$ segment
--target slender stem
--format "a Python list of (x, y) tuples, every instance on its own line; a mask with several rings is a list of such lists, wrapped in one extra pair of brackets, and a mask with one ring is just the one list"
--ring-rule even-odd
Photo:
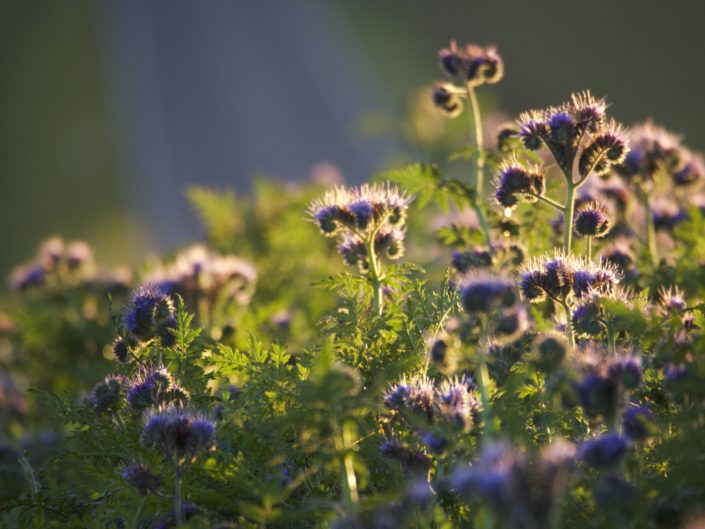
[(616, 344), (616, 335), (612, 325), (609, 321), (607, 325), (608, 351), (613, 357), (617, 355)]
[(374, 234), (366, 244), (368, 257), (370, 283), (371, 281), (373, 292), (373, 307), (376, 313), (380, 315), (382, 314), (383, 304), (383, 297), (381, 277), (381, 265), (378, 260), (374, 247)]
[(575, 197), (577, 186), (570, 181), (566, 180), (566, 195), (564, 215), (564, 241), (563, 248), (565, 255), (569, 255), (572, 251), (572, 243), (573, 221), (575, 201)]
[(472, 136), (473, 158), (473, 163), (471, 177), (471, 187), (476, 193), (478, 197), (482, 194), (483, 184), (483, 179), (484, 157), (482, 152), (483, 146), (483, 138), (481, 114), (479, 105), (474, 88), (468, 85), (467, 88), (468, 98), (470, 105), (471, 128), (473, 132)]
[(180, 468), (177, 461), (175, 464), (175, 474), (174, 497), (174, 513), (176, 525), (177, 527), (182, 524), (182, 507), (181, 486), (181, 482), (182, 478)]
[(467, 90), (468, 99), (470, 104), (470, 110), (469, 114), (472, 133), (471, 137), (473, 150), (471, 164), (471, 170), (470, 187), (474, 195), (471, 200), (471, 204), (478, 218), (478, 222), (483, 233), (487, 246), (491, 251), (491, 236), (486, 216), (484, 205), (484, 200), (482, 195), (484, 183), (484, 157), (483, 148), (484, 142), (483, 137), (481, 111), (474, 88), (468, 85)]
[(475, 377), (482, 404), (482, 410), (484, 434), (485, 439), (489, 439), (491, 435), (492, 431), (490, 402), (488, 390), (489, 382), (489, 375), (487, 365), (487, 352), (488, 340), (487, 325), (483, 321), (477, 349), (477, 364)]
[(643, 188), (639, 193), (643, 207), (645, 216), (646, 240), (648, 252), (653, 264), (657, 266), (659, 259), (659, 254), (656, 242), (656, 236), (655, 227), (648, 194)]
[(564, 206), (544, 195), (539, 195), (531, 193), (531, 195), (538, 199), (539, 200), (551, 206), (555, 209), (563, 213), (565, 209)]
[(592, 261), (592, 237), (590, 236), (586, 236), (585, 240), (586, 250), (586, 256), (588, 261)]
[(137, 529), (138, 525), (138, 520), (140, 515), (148, 496), (146, 495), (144, 496), (143, 496), (133, 516), (132, 521), (132, 528)]

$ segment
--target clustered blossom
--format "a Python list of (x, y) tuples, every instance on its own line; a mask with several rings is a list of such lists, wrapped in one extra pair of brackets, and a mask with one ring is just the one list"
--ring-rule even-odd
[(607, 291), (603, 289), (591, 289), (579, 298), (573, 307), (571, 319), (573, 327), (576, 333), (591, 336), (597, 335), (604, 331), (606, 326), (610, 323), (611, 317), (610, 311), (605, 307), (606, 303), (617, 303), (632, 310), (636, 309), (634, 308), (629, 292), (616, 288)]
[(141, 372), (129, 385), (126, 397), (128, 404), (132, 410), (139, 413), (156, 406), (171, 403), (176, 403), (185, 404), (188, 395), (185, 389), (181, 388), (174, 380), (170, 373), (163, 367), (162, 367)]
[(166, 292), (181, 295), (189, 306), (197, 307), (199, 302), (207, 302), (210, 308), (219, 302), (233, 302), (239, 305), (246, 305), (250, 301), (255, 289), (257, 278), (257, 271), (251, 263), (234, 255), (221, 255), (209, 249), (205, 245), (199, 244), (185, 249), (178, 254), (172, 263), (156, 268), (147, 277), (148, 281), (159, 286)]
[(376, 256), (382, 256), (394, 260), (403, 257), (406, 214), (410, 198), (393, 185), (364, 185), (358, 188), (335, 188), (311, 204), (309, 212), (325, 237), (337, 237), (339, 241), (338, 249), (347, 264), (360, 266), (363, 270), (368, 267), (370, 244)]
[(145, 284), (138, 287), (133, 294), (132, 300), (128, 310), (125, 314), (123, 320), (125, 328), (130, 335), (141, 341), (147, 341), (157, 337), (166, 346), (172, 345), (175, 340), (170, 330), (176, 327), (175, 307), (171, 298), (161, 286), (154, 284)]
[(435, 85), (432, 95), (433, 103), (449, 117), (455, 117), (462, 113), (463, 107), (463, 98), (467, 97), (468, 89), (485, 84), (494, 84), (499, 82), (504, 74), (504, 65), (501, 57), (494, 46), (488, 46), (484, 47), (468, 43), (464, 48), (459, 48), (454, 40), (449, 47), (439, 51), (438, 57), (441, 70), (452, 82), (440, 82)]
[(168, 407), (153, 411), (146, 419), (141, 438), (142, 445), (146, 448), (157, 448), (167, 461), (189, 462), (199, 454), (212, 448), (215, 444), (215, 426), (213, 422), (190, 411), (179, 407)]
[[(390, 409), (398, 413), (423, 420), (430, 425), (437, 417), (450, 425), (466, 431), (472, 426), (474, 414), (479, 410), (479, 404), (474, 393), (474, 386), (470, 380), (464, 377), (460, 378), (455, 377), (445, 380), (438, 386), (429, 378), (416, 376), (408, 380), (404, 378), (398, 383), (389, 388), (384, 395), (384, 404)], [(422, 440), (434, 442), (435, 440), (428, 436), (424, 438), (423, 434), (431, 432), (421, 432)]]
[(629, 149), (624, 129), (614, 121), (606, 119), (606, 103), (601, 99), (596, 99), (588, 92), (571, 95), (571, 101), (560, 106), (526, 112), (519, 117), (519, 134), (526, 148), (534, 151), (545, 145), (565, 175), (573, 175), (573, 165), (577, 155), (579, 177), (585, 178), (592, 173), (600, 175), (607, 173), (611, 167), (623, 161)]
[(579, 208), (576, 213), (574, 223), (574, 231), (578, 236), (587, 237), (602, 238), (609, 232), (611, 225), (611, 221), (604, 207), (596, 202), (591, 202)]
[(683, 145), (680, 137), (650, 122), (632, 127), (631, 150), (622, 163), (615, 167), (617, 173), (626, 180), (637, 184), (649, 186), (657, 175), (661, 173), (669, 176), (673, 185), (678, 187), (691, 185), (702, 180), (705, 173), (705, 163), (700, 155), (693, 152)]
[(534, 202), (545, 192), (545, 175), (543, 170), (537, 166), (533, 166), (527, 167), (516, 159), (512, 159), (507, 161), (503, 162), (498, 174), (495, 178), (495, 199), (498, 204), (505, 208), (509, 208), (515, 206), (518, 202), (518, 196), (522, 198), (527, 202)]
[(562, 252), (557, 252), (552, 256), (533, 259), (520, 268), (520, 288), (523, 295), (529, 302), (537, 302), (542, 300), (547, 296), (555, 300), (564, 301), (571, 295), (577, 300), (591, 291), (611, 292), (619, 282), (620, 276), (616, 269), (609, 264), (599, 264), (574, 256), (565, 256)]
[(496, 518), (503, 523), (502, 527), (548, 527), (553, 513), (560, 503), (564, 490), (574, 471), (576, 458), (576, 447), (561, 438), (544, 447), (538, 454), (528, 454), (503, 442), (493, 442), (485, 444), (480, 451), (479, 458), (472, 466), (462, 466), (456, 469), (450, 479), (451, 486), (462, 498), (470, 502), (482, 499), (491, 510)]

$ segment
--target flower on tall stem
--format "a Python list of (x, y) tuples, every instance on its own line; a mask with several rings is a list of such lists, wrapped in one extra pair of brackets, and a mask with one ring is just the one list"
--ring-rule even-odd
[(338, 250), (347, 264), (356, 265), (366, 273), (373, 290), (373, 302), (375, 310), (381, 313), (383, 303), (382, 290), (383, 275), (382, 268), (382, 258), (396, 260), (403, 256), (406, 214), (411, 198), (394, 186), (388, 184), (380, 185), (362, 185), (357, 188), (335, 188), (310, 204), (309, 213), (324, 236), (338, 239), (339, 243)]
[(623, 161), (629, 150), (626, 131), (617, 123), (607, 118), (605, 100), (595, 99), (588, 91), (571, 95), (571, 101), (557, 107), (531, 111), (521, 114), (518, 121), (520, 129), (519, 133), (526, 148), (530, 150), (537, 150), (544, 147), (548, 150), (564, 176), (566, 191), (564, 203), (561, 204), (540, 193), (536, 197), (563, 213), (564, 230), (563, 252), (571, 254), (576, 192), (587, 180), (591, 175), (604, 175), (615, 165)]

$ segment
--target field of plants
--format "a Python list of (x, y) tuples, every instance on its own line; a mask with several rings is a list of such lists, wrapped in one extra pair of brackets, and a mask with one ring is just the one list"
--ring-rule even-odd
[(9, 279), (12, 295), (0, 320), (0, 526), (10, 528), (276, 528), (555, 529), (564, 528), (703, 529), (705, 494), (705, 161), (675, 134), (654, 123), (619, 124), (608, 115), (611, 102), (587, 91), (568, 95), (551, 108), (529, 110), (498, 126), (484, 118), (477, 92), (490, 91), (504, 76), (503, 60), (496, 47), (452, 44), (437, 53), (442, 79), (426, 93), (427, 119), (449, 118), (443, 123), (464, 135), (466, 146), (452, 154), (375, 175), (363, 186), (257, 184), (251, 197), (195, 187), (185, 191), (207, 230), (207, 239), (131, 269), (106, 268), (86, 243), (53, 237), (40, 244), (34, 259), (18, 265)]

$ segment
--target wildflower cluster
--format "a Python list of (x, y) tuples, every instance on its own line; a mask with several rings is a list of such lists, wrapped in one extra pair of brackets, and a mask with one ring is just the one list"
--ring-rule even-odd
[[(499, 81), (504, 67), (494, 48), (451, 46), (438, 55), (449, 81), (436, 102), (452, 115), (468, 103), (471, 125), (470, 148), (452, 157), (471, 161), (467, 180), (450, 166), (414, 165), (382, 176), (396, 183), (332, 189), (319, 198), (320, 187), (260, 185), (251, 199), (240, 201), (228, 193), (191, 192), (208, 227), (210, 246), (198, 245), (138, 268), (136, 289), (99, 270), (86, 246), (54, 239), (43, 245), (36, 258), (13, 276), (14, 289), (0, 313), (0, 525), (11, 527), (175, 527), (502, 528), (682, 527), (705, 503), (701, 440), (705, 413), (705, 280), (705, 221), (702, 162), (676, 138), (652, 125), (635, 128), (629, 150), (624, 129), (607, 118), (605, 102), (580, 93), (564, 106), (523, 114), (518, 127), (501, 126), (499, 152), (484, 147), (476, 87)], [(496, 171), (494, 198), (499, 211), (487, 214), (482, 189), (485, 162)], [(346, 268), (316, 233), (336, 241)], [(408, 265), (391, 264), (403, 255), (408, 240)], [(553, 167), (563, 173), (563, 183), (552, 180)], [(418, 196), (418, 208), (409, 213), (410, 196)], [(557, 212), (554, 218), (544, 215), (544, 204)], [(564, 201), (551, 196), (565, 187)], [(307, 207), (313, 223), (300, 218)]]

